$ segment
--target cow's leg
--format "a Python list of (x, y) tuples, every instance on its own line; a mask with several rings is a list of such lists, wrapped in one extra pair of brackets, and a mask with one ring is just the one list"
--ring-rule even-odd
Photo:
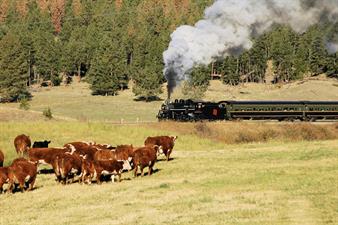
[(118, 182), (121, 182), (121, 173), (118, 173)]
[(142, 166), (140, 167), (141, 173), (141, 177), (145, 176), (144, 175), (144, 167)]
[(7, 193), (13, 193), (14, 187), (14, 183), (15, 182), (11, 181), (10, 180), (9, 185), (7, 189)]
[(101, 180), (100, 179), (101, 175), (97, 175), (97, 179), (95, 180), (97, 180), (97, 184), (101, 185), (99, 184), (101, 184)]
[(134, 177), (137, 177), (138, 167), (138, 165), (135, 165), (134, 173)]
[(169, 149), (166, 156), (167, 160), (168, 161), (169, 161), (171, 152), (172, 152), (172, 149)]
[(25, 192), (24, 185), (25, 187), (25, 180), (24, 179), (20, 181), (19, 182), (19, 186), (22, 193)]
[(28, 190), (31, 191), (33, 189), (35, 182), (36, 178), (36, 174), (35, 176), (31, 178), (29, 182), (29, 186)]
[(149, 176), (152, 175), (153, 171), (153, 170), (152, 166), (149, 166)]
[(114, 174), (112, 175), (111, 176), (112, 183), (116, 182), (115, 181), (115, 175)]
[(97, 169), (96, 173), (97, 171), (96, 178), (97, 184), (101, 184), (101, 178), (100, 180), (102, 172), (103, 171), (98, 171)]
[(0, 195), (3, 191), (3, 184), (4, 184), (0, 179)]

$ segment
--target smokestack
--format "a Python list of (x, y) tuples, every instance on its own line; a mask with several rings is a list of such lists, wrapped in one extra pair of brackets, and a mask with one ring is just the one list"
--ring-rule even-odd
[(337, 21), (338, 13), (338, 0), (215, 0), (213, 4), (205, 10), (203, 19), (199, 21), (193, 26), (184, 25), (177, 28), (171, 35), (171, 41), (168, 48), (163, 54), (165, 67), (163, 72), (168, 82), (168, 93), (171, 93), (175, 87), (180, 81), (188, 79), (190, 71), (197, 65), (208, 65), (216, 59), (240, 53), (251, 48), (253, 44), (251, 40), (254, 37), (259, 36), (270, 29), (273, 24), (286, 24), (293, 28), (296, 32), (304, 32), (310, 26), (317, 23), (322, 20)]

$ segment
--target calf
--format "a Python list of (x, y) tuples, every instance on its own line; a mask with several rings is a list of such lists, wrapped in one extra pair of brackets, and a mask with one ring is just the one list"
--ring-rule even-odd
[(67, 184), (70, 177), (71, 177), (73, 182), (75, 174), (80, 175), (81, 171), (82, 161), (80, 157), (80, 156), (66, 152), (67, 153), (62, 153), (57, 155), (52, 165), (56, 176), (58, 181), (64, 184)]
[(82, 162), (82, 180), (84, 183), (86, 178), (89, 183), (91, 183), (92, 178), (95, 177), (98, 184), (101, 184), (101, 176), (104, 175), (111, 175), (112, 177), (112, 182), (114, 182), (114, 178), (116, 174), (118, 176), (118, 179), (119, 183), (121, 180), (121, 174), (123, 170), (131, 170), (131, 168), (130, 164), (128, 160), (120, 160), (122, 161), (113, 160), (97, 161), (84, 159)]
[(22, 134), (18, 136), (17, 136), (14, 141), (14, 144), (17, 154), (23, 156), (28, 150), (31, 146), (31, 142), (30, 137), (23, 134)]
[(15, 184), (19, 184), (20, 188), (22, 192), (25, 190), (25, 184), (27, 184), (27, 190), (32, 190), (34, 186), (37, 174), (37, 162), (33, 162), (28, 160), (24, 158), (21, 158), (14, 160), (10, 167), (8, 175), (9, 181), (9, 186), (8, 190), (13, 193), (14, 185)]
[(166, 157), (167, 161), (169, 161), (170, 157), (170, 155), (172, 152), (175, 142), (175, 140), (179, 137), (175, 136), (159, 136), (155, 137), (149, 137), (144, 141), (145, 146), (152, 145), (157, 145), (162, 147), (162, 151), (164, 152), (159, 152), (159, 154), (163, 153)]
[(3, 167), (4, 159), (4, 155), (2, 151), (0, 149), (0, 167)]
[(0, 170), (0, 195), (3, 191), (3, 186), (4, 184), (9, 182), (8, 174), (9, 172), (9, 167), (1, 167)]
[(33, 144), (32, 148), (48, 148), (48, 145), (52, 142), (50, 141), (44, 140), (46, 141), (35, 141)]
[(153, 167), (157, 159), (157, 152), (160, 151), (161, 151), (161, 146), (154, 145), (152, 146), (148, 146), (139, 148), (134, 151), (133, 155), (134, 173), (134, 177), (138, 176), (137, 175), (138, 167), (140, 167), (141, 172), (141, 176), (143, 176), (143, 170), (145, 167), (149, 167), (149, 171), (148, 174), (151, 175), (153, 171)]

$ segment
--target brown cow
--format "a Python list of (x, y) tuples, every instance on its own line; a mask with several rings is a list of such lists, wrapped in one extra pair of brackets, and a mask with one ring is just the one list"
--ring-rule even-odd
[(112, 150), (117, 148), (109, 144), (95, 144), (92, 146), (94, 146), (100, 149), (109, 149)]
[(145, 167), (149, 167), (149, 171), (148, 174), (151, 175), (153, 171), (153, 167), (157, 159), (157, 152), (160, 151), (161, 147), (162, 146), (153, 145), (152, 146), (148, 146), (139, 148), (134, 151), (133, 156), (134, 172), (134, 177), (138, 176), (137, 175), (138, 167), (140, 167), (141, 172), (141, 176), (143, 176), (143, 170)]
[(83, 156), (87, 155), (87, 159), (94, 159), (94, 157), (95, 153), (100, 149), (97, 147), (92, 143), (92, 144), (85, 142), (74, 142), (66, 144), (65, 143), (64, 147), (69, 149), (71, 151), (75, 151), (73, 152), (79, 156), (81, 155)]
[(17, 136), (14, 141), (14, 144), (17, 154), (23, 156), (28, 150), (31, 146), (31, 142), (30, 137), (23, 134), (22, 134), (18, 136)]
[(66, 148), (32, 148), (28, 150), (28, 156), (31, 161), (38, 162), (42, 164), (48, 164), (52, 165), (57, 155), (69, 152), (74, 153), (70, 149)]
[(175, 140), (179, 137), (175, 136), (157, 136), (155, 137), (149, 137), (144, 141), (145, 146), (150, 145), (155, 145), (162, 146), (162, 151), (164, 152), (159, 152), (159, 154), (163, 154), (162, 153), (166, 156), (166, 158), (168, 162), (170, 158), (170, 155), (172, 152), (175, 142)]
[(66, 146), (70, 145), (74, 146), (76, 149), (87, 148), (88, 146), (92, 146), (96, 145), (96, 142), (90, 141), (89, 142), (85, 141), (78, 141), (76, 142), (71, 142), (64, 145), (64, 147), (68, 147)]
[(94, 160), (98, 161), (101, 160), (127, 160), (131, 161), (133, 153), (134, 150), (133, 145), (120, 145), (116, 147), (117, 148), (112, 150), (106, 149), (102, 149), (97, 151), (94, 156)]
[(9, 167), (1, 167), (0, 170), (0, 195), (3, 191), (3, 186), (4, 184), (9, 182), (8, 174), (9, 172)]
[(0, 149), (0, 167), (3, 167), (4, 159), (4, 155), (2, 151)]
[(64, 153), (62, 153), (57, 155), (52, 165), (56, 176), (58, 181), (64, 184), (67, 184), (69, 178), (72, 178), (72, 183), (74, 179), (75, 174), (80, 175), (81, 171), (82, 161), (81, 157), (76, 154), (72, 154), (68, 152)]
[(13, 193), (14, 185), (18, 183), (22, 192), (25, 190), (25, 183), (27, 183), (27, 190), (32, 190), (34, 186), (37, 174), (37, 162), (33, 162), (28, 160), (24, 158), (21, 158), (14, 160), (12, 164), (9, 168), (8, 176), (9, 180), (9, 186), (8, 190)]
[(129, 170), (128, 171), (132, 169), (128, 160), (109, 160), (101, 161), (89, 160), (85, 158), (87, 157), (83, 157), (82, 166), (82, 181), (84, 184), (86, 180), (90, 185), (92, 179), (95, 177), (98, 184), (101, 184), (101, 176), (104, 175), (111, 175), (112, 177), (112, 182), (114, 182), (114, 178), (116, 174), (118, 176), (118, 180), (120, 183), (121, 179), (121, 175), (122, 171), (127, 170)]

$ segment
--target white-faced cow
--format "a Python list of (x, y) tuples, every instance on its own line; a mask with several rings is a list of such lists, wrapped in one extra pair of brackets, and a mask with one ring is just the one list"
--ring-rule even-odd
[(152, 145), (151, 146), (147, 146), (136, 149), (133, 154), (132, 160), (135, 168), (134, 169), (134, 177), (138, 177), (137, 176), (138, 167), (140, 167), (141, 172), (141, 176), (143, 176), (143, 171), (145, 167), (149, 167), (149, 170), (148, 175), (151, 175), (153, 172), (153, 167), (157, 159), (157, 155), (158, 151), (161, 151), (162, 146)]
[(92, 179), (96, 177), (97, 184), (101, 184), (101, 179), (102, 175), (111, 175), (112, 182), (114, 182), (115, 175), (119, 176), (118, 177), (118, 180), (120, 183), (121, 179), (121, 175), (122, 171), (127, 170), (131, 170), (130, 162), (127, 160), (119, 160), (121, 161), (113, 160), (97, 161), (93, 160), (89, 160), (84, 157), (82, 161), (82, 183), (86, 182), (91, 183)]
[(170, 154), (171, 154), (174, 147), (175, 141), (178, 137), (176, 136), (158, 136), (154, 137), (149, 137), (144, 141), (145, 146), (152, 145), (157, 145), (162, 147), (162, 152), (158, 152), (159, 154), (163, 154), (162, 153), (166, 156), (166, 158), (168, 162), (170, 158)]
[[(19, 158), (15, 160), (14, 160), (10, 167), (8, 172), (9, 186), (8, 190), (12, 193), (15, 186), (15, 184), (19, 184), (19, 186), (22, 192), (27, 188), (27, 190), (32, 190), (34, 186), (37, 174), (37, 162), (33, 162), (28, 160), (24, 158)], [(29, 186), (25, 187), (25, 185), (26, 184)]]
[(67, 153), (62, 153), (57, 155), (53, 163), (52, 164), (54, 171), (58, 181), (64, 184), (67, 184), (69, 179), (71, 178), (73, 182), (76, 175), (80, 177), (81, 171), (82, 161), (81, 157), (76, 154), (72, 154), (69, 152), (65, 152)]

